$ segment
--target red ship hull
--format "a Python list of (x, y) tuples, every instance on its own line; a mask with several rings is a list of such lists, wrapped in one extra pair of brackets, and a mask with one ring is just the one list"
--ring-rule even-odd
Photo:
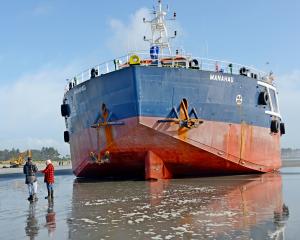
[[(196, 128), (189, 129), (181, 128), (175, 123), (158, 123), (159, 118), (152, 117), (126, 118), (123, 126), (108, 126), (98, 130), (91, 128), (85, 129), (72, 135), (70, 142), (74, 174), (79, 177), (142, 177), (146, 179), (165, 179), (183, 177), (238, 174), (261, 172), (261, 173), (274, 171), (281, 167), (280, 148), (280, 135), (270, 133), (270, 129), (246, 124), (235, 124), (209, 121), (205, 121)], [(104, 155), (104, 151), (109, 151), (109, 162), (100, 164), (92, 161), (90, 153), (101, 148), (100, 155)]]

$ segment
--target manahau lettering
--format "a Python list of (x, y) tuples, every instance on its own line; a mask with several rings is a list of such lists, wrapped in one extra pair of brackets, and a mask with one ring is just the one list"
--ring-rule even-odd
[(234, 80), (233, 77), (221, 75), (219, 74), (210, 74), (210, 80), (221, 81), (226, 82), (233, 83)]

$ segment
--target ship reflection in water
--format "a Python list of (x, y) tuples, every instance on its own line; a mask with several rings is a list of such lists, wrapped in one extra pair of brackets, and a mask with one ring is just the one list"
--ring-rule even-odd
[(279, 174), (265, 174), (261, 175), (223, 177), (192, 179), (165, 180), (152, 182), (138, 181), (113, 182), (80, 182), (76, 179), (73, 185), (73, 193), (71, 215), (68, 221), (70, 239), (171, 239), (280, 239), (284, 239), (285, 226), (289, 216), (289, 208), (283, 203), (282, 190), (282, 180)]

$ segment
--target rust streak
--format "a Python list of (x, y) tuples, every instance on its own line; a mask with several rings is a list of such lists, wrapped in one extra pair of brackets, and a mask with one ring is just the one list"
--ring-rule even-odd
[(241, 125), (241, 134), (240, 132), (241, 136), (240, 149), (240, 162), (242, 161), (244, 154), (245, 147), (246, 141), (245, 142), (246, 138), (246, 126), (245, 122), (242, 122)]

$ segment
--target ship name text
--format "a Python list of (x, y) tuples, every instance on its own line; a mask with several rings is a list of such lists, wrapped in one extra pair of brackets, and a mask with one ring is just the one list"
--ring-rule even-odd
[(232, 83), (233, 83), (234, 79), (233, 77), (221, 75), (222, 74), (210, 74), (210, 80), (219, 81), (227, 82)]

